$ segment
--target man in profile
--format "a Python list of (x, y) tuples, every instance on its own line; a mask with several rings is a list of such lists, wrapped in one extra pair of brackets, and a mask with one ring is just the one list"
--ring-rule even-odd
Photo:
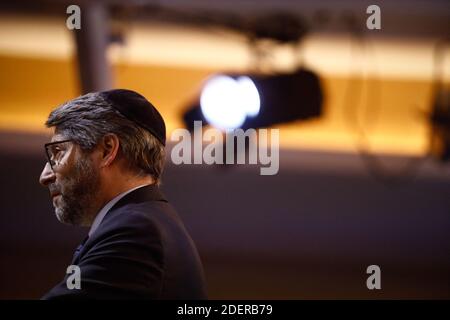
[(49, 189), (56, 215), (60, 222), (73, 225), (90, 227), (89, 234), (75, 252), (71, 265), (78, 266), (80, 271), (80, 288), (68, 288), (67, 277), (45, 295), (42, 299), (202, 299), (207, 297), (202, 266), (196, 248), (176, 212), (163, 196), (158, 187), (163, 169), (165, 157), (164, 149), (166, 136), (164, 120), (154, 106), (141, 95), (131, 90), (118, 89), (108, 91), (89, 93), (63, 104), (50, 113), (46, 126), (54, 129), (51, 141), (45, 145), (48, 160), (40, 176), (40, 183)]

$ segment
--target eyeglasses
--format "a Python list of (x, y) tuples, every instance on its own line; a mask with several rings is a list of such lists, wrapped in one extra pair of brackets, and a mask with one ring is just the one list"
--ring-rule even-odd
[(61, 145), (65, 143), (73, 141), (72, 139), (66, 139), (68, 140), (57, 141), (49, 143), (46, 143), (44, 146), (47, 158), (51, 168), (54, 172), (55, 167), (59, 166), (65, 154), (66, 154), (67, 148), (63, 148)]

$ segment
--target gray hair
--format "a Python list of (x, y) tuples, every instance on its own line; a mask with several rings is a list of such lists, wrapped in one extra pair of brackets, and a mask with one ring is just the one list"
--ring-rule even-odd
[(46, 122), (47, 127), (55, 127), (58, 131), (69, 139), (73, 139), (84, 151), (89, 151), (93, 149), (101, 138), (108, 133), (112, 133), (118, 136), (120, 143), (120, 152), (128, 161), (130, 169), (134, 171), (139, 175), (143, 175), (150, 174), (154, 179), (156, 184), (159, 184), (164, 165), (165, 155), (164, 145), (148, 131), (126, 118), (120, 113), (108, 104), (97, 92), (92, 92), (69, 101), (61, 105), (51, 112)]

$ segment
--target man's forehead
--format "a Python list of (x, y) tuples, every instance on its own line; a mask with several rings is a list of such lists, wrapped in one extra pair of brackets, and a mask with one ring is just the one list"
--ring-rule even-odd
[(50, 142), (60, 141), (62, 140), (66, 140), (66, 137), (61, 133), (56, 130), (55, 130), (51, 133), (51, 137)]
[(53, 135), (50, 141), (50, 142), (54, 142), (58, 141), (63, 140), (62, 136), (58, 135)]

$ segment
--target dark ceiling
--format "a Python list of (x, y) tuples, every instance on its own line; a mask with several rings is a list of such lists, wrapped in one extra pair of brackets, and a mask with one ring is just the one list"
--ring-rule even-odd
[[(127, 19), (135, 21), (162, 22), (167, 23), (196, 25), (202, 28), (206, 26), (223, 27), (248, 33), (263, 28), (263, 32), (285, 26), (303, 28), (315, 32), (337, 33), (344, 32), (357, 28), (364, 32), (377, 36), (412, 38), (441, 38), (449, 36), (450, 24), (450, 1), (444, 0), (416, 0), (376, 1), (381, 9), (382, 30), (373, 31), (365, 29), (365, 22), (368, 16), (366, 9), (374, 1), (356, 0), (332, 1), (328, 0), (320, 1), (259, 0), (241, 1), (234, 0), (220, 1), (178, 0), (174, 1), (126, 0), (105, 0), (94, 2), (106, 4), (110, 9), (111, 14), (114, 19)], [(92, 5), (93, 1), (55, 0), (17, 0), (0, 2), (0, 13), (66, 16), (66, 7), (71, 4), (78, 4), (83, 8)]]

